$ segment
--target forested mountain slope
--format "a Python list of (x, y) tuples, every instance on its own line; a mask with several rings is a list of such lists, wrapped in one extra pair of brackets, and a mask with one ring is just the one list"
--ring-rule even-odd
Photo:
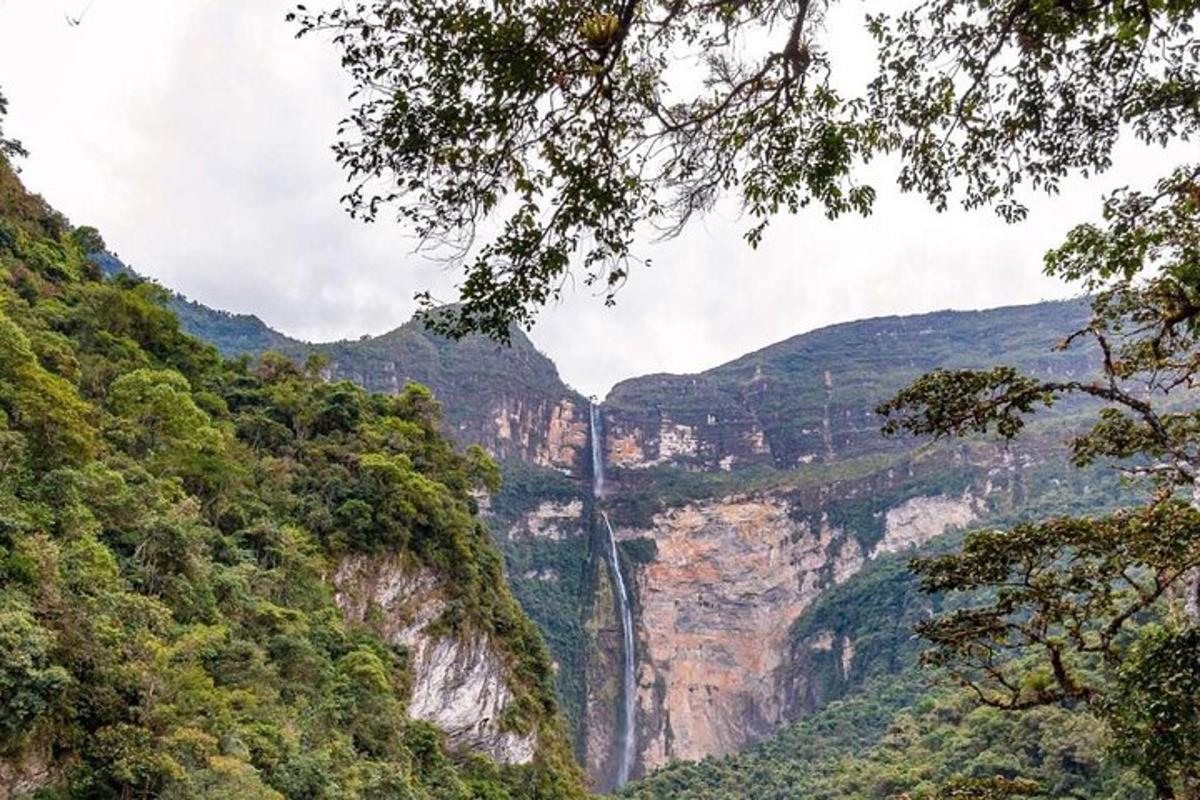
[(1154, 792), (1132, 772), (1106, 761), (1104, 727), (1090, 716), (1057, 707), (1014, 714), (982, 707), (969, 693), (929, 685), (929, 677), (910, 670), (898, 676), (874, 681), (862, 692), (832, 704), (806, 720), (785, 727), (768, 741), (731, 756), (673, 764), (625, 788), (620, 796), (645, 800), (741, 800), (747, 796), (767, 800), (864, 800), (890, 798), (913, 800), (1020, 797), (1149, 800)]
[[(511, 331), (511, 345), (504, 346), (478, 335), (455, 342), (431, 333), (415, 319), (381, 336), (316, 344), (289, 337), (267, 326), (257, 316), (222, 312), (168, 291), (166, 302), (186, 332), (211, 343), (227, 358), (276, 351), (302, 364), (309, 355), (320, 352), (328, 358), (321, 372), (325, 378), (350, 380), (369, 391), (396, 394), (412, 381), (430, 388), (443, 406), (445, 432), (461, 443), (483, 444), (499, 460), (513, 459), (581, 476), (586, 468), (587, 426), (586, 400), (562, 382), (555, 366), (518, 328)], [(90, 255), (106, 275), (138, 274), (111, 254), (101, 249)]]
[(122, 275), (107, 280), (86, 254), (96, 246), (95, 231), (74, 228), (22, 185), (0, 158), (0, 798), (40, 791), (46, 797), (270, 797), (559, 798), (583, 794), (557, 712), (551, 660), (540, 635), (511, 596), (472, 494), (496, 483), (496, 467), (479, 449), (457, 450), (439, 431), (439, 409), (427, 391), (411, 386), (392, 396), (373, 395), (347, 382), (321, 380), (316, 361), (300, 367), (278, 357), (225, 362), (211, 346), (183, 333), (158, 288)]

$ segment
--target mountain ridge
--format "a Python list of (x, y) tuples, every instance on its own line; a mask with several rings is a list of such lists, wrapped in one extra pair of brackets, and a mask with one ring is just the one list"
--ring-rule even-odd
[[(254, 354), (273, 348), (288, 355), (307, 350), (365, 347), (416, 333), (450, 344), (449, 340), (426, 331), (416, 316), (381, 334), (331, 340), (314, 341), (297, 337), (270, 326), (256, 314), (224, 311), (168, 289), (170, 296), (169, 305), (177, 314), (185, 330), (214, 344), (226, 356)], [(600, 402), (607, 402), (621, 385), (634, 381), (659, 378), (674, 379), (710, 376), (734, 370), (745, 363), (770, 357), (779, 351), (812, 343), (819, 347), (818, 340), (848, 331), (869, 329), (888, 324), (916, 325), (922, 323), (1018, 316), (1028, 313), (1040, 316), (1042, 312), (1065, 311), (1068, 319), (1082, 318), (1087, 306), (1087, 297), (1008, 304), (977, 309), (946, 308), (909, 314), (884, 314), (836, 322), (799, 332), (765, 344), (743, 354), (697, 371), (681, 372), (663, 370), (628, 376), (613, 383)], [(533, 349), (554, 367), (554, 378), (579, 397), (585, 396), (557, 373), (557, 364), (537, 346), (524, 330), (515, 327), (510, 331), (516, 350)], [(109, 252), (101, 251), (91, 255), (105, 273), (110, 275), (123, 271), (142, 279), (147, 279)]]
[(1027, 311), (1060, 308), (1067, 311), (1070, 317), (1075, 317), (1086, 308), (1087, 297), (1043, 300), (994, 306), (978, 309), (965, 309), (949, 308), (905, 314), (890, 314), (852, 319), (828, 324), (788, 336), (707, 368), (690, 372), (655, 371), (618, 380), (605, 396), (606, 400), (618, 386), (631, 381), (654, 378), (686, 378), (704, 376), (720, 372), (756, 358), (760, 358), (775, 350), (800, 344), (802, 340), (870, 326), (877, 323), (900, 322), (915, 322), (923, 320), (942, 320), (950, 318), (964, 318), (976, 315), (986, 316), (993, 315), (1000, 316)]

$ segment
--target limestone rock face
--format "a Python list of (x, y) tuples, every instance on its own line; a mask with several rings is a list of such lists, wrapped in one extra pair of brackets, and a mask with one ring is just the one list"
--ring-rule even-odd
[(825, 567), (838, 559), (838, 549), (831, 546), (836, 534), (828, 525), (816, 531), (790, 517), (788, 502), (778, 498), (737, 497), (688, 505), (656, 516), (651, 531), (620, 530), (620, 537), (653, 536), (658, 557), (637, 574), (638, 615), (642, 652), (638, 704), (643, 724), (641, 750), (646, 770), (676, 759), (698, 759), (708, 755), (729, 753), (766, 735), (782, 723), (786, 704), (785, 675), (789, 624), (813, 601), (827, 581)]
[(576, 468), (579, 455), (589, 444), (590, 438), (587, 411), (586, 407), (581, 410), (573, 400), (565, 399), (554, 405), (550, 413), (550, 419), (545, 440), (540, 451), (534, 455), (534, 463), (570, 470)]
[(665, 416), (657, 420), (657, 424), (649, 431), (628, 423), (617, 423), (615, 431), (607, 438), (607, 462), (614, 466), (639, 469), (666, 464), (682, 464), (695, 462), (700, 455), (701, 442), (697, 426), (676, 422)]
[(479, 444), (500, 461), (514, 459), (582, 476), (586, 462), (588, 434), (588, 401), (563, 383), (554, 364), (534, 346), (521, 330), (513, 329), (508, 347), (482, 336), (470, 336), (452, 342), (428, 331), (420, 320), (414, 320), (391, 332), (361, 341), (332, 343), (315, 347), (294, 341), (270, 348), (302, 359), (316, 348), (330, 358), (324, 377), (333, 380), (346, 379), (377, 393), (397, 394), (413, 381), (431, 389), (444, 414), (444, 432), (462, 445)]
[(861, 547), (856, 538), (847, 537), (843, 540), (833, 565), (832, 578), (834, 584), (839, 585), (847, 581), (862, 568), (864, 561)]
[[(767, 736), (795, 715), (791, 625), (824, 591), (856, 574), (867, 560), (857, 539), (822, 518), (814, 524), (796, 511), (790, 498), (768, 493), (699, 501), (655, 515), (649, 528), (618, 528), (617, 539), (653, 538), (656, 557), (635, 571), (638, 648), (638, 748), (642, 773), (677, 758), (690, 760), (733, 752)], [(872, 555), (913, 544), (976, 518), (971, 498), (916, 497), (887, 510), (888, 533)], [(853, 643), (840, 642), (842, 665), (848, 672), (853, 660)], [(831, 636), (809, 646), (829, 650), (835, 646)], [(604, 749), (598, 741), (588, 750), (591, 758)]]
[(18, 755), (0, 758), (0, 800), (13, 800), (31, 795), (39, 789), (54, 782), (57, 777), (56, 770), (51, 761), (51, 754), (48, 748), (31, 747)]
[(711, 411), (678, 411), (670, 414), (658, 409), (619, 408), (606, 411), (606, 463), (618, 468), (641, 469), (665, 465), (728, 471), (741, 466), (770, 461), (771, 452), (763, 430), (758, 425), (751, 411), (740, 402), (733, 405), (713, 406)]
[(437, 635), (429, 629), (447, 607), (440, 580), (431, 570), (404, 565), (397, 559), (354, 556), (344, 559), (334, 574), (335, 601), (348, 621), (370, 624), (390, 643), (402, 645), (408, 650), (412, 672), (408, 716), (433, 724), (445, 733), (449, 744), (456, 749), (481, 752), (504, 764), (528, 764), (536, 753), (536, 735), (505, 730), (501, 720), (513, 696), (508, 684), (509, 673), (502, 654), (486, 634), (468, 631), (452, 635)]
[(434, 640), (417, 636), (410, 651), (415, 653), (414, 664), (415, 679), (408, 711), (411, 716), (431, 723), (446, 732), (454, 746), (484, 753), (503, 764), (525, 764), (532, 760), (536, 747), (535, 737), (500, 730), (500, 720), (512, 697), (506, 682), (506, 670), (486, 638), (476, 635), (463, 640), (448, 636)]
[[(503, 464), (507, 485), (493, 498), (477, 497), (504, 554), (514, 594), (542, 629), (559, 669), (556, 679), (579, 753), (597, 787), (610, 786), (622, 698), (622, 635), (608, 573), (607, 540), (596, 526), (596, 505), (626, 526), (620, 537), (653, 540), (653, 547), (623, 545), (637, 628), (639, 773), (671, 758), (696, 758), (742, 747), (829, 700), (874, 657), (872, 649), (837, 630), (807, 630), (800, 641), (789, 641), (789, 629), (823, 592), (848, 581), (873, 560), (920, 546), (948, 529), (976, 524), (993, 510), (1019, 508), (1038, 482), (1044, 446), (1012, 455), (977, 446), (926, 451), (909, 438), (882, 438), (876, 408), (917, 376), (934, 368), (971, 369), (1010, 363), (1029, 376), (1084, 377), (1097, 361), (1087, 348), (1054, 349), (1064, 335), (1085, 325), (1090, 313), (1086, 300), (974, 312), (948, 312), (857, 321), (804, 333), (694, 375), (653, 374), (622, 381), (602, 401), (603, 441), (596, 443), (608, 470), (604, 497), (594, 498), (588, 400), (565, 384), (553, 363), (516, 327), (508, 347), (479, 336), (446, 341), (415, 321), (381, 337), (315, 346), (267, 335), (249, 350), (274, 349), (301, 358), (316, 350), (329, 356), (328, 379), (348, 379), (376, 392), (397, 393), (413, 380), (429, 387), (443, 408), (445, 431), (461, 445), (480, 444)], [(429, 633), (444, 606), (434, 577), (389, 564), (342, 564), (339, 600), (349, 617), (369, 621), (409, 648), (414, 666), (412, 712), (444, 727), (458, 743), (513, 761), (526, 760), (533, 744), (497, 724), (508, 701), (501, 649), (470, 631), (449, 640)]]
[(854, 642), (848, 637), (843, 637), (842, 640), (840, 664), (841, 668), (842, 676), (844, 680), (849, 678), (854, 662), (855, 649)]
[(571, 399), (562, 399), (556, 402), (545, 399), (533, 402), (525, 398), (504, 397), (493, 410), (494, 434), (485, 439), (488, 449), (498, 458), (517, 458), (542, 466), (574, 473), (581, 465), (589, 440), (587, 410)]
[(1086, 324), (1087, 310), (1083, 302), (1042, 304), (981, 312), (941, 312), (909, 317), (887, 317), (832, 326), (793, 337), (703, 372), (686, 375), (657, 374), (628, 379), (616, 385), (604, 403), (608, 423), (610, 464), (631, 468), (668, 464), (693, 469), (719, 470), (769, 465), (784, 469), (841, 461), (868, 454), (895, 453), (910, 449), (911, 442), (882, 437), (876, 407), (921, 373), (938, 368), (977, 368), (1006, 362), (999, 354), (1012, 353), (1027, 374), (1065, 376), (1086, 374), (1096, 363), (1086, 348), (1057, 349), (1053, 346), (1068, 332)]
[(887, 511), (885, 518), (885, 531), (883, 539), (871, 551), (872, 560), (885, 553), (894, 553), (921, 546), (948, 529), (965, 527), (979, 518), (981, 506), (969, 492), (958, 498), (941, 495), (929, 497), (914, 497)]

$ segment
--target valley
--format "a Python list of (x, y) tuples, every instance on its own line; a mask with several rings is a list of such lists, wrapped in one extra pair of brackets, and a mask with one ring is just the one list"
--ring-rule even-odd
[[(430, 386), (444, 408), (446, 431), (462, 444), (480, 443), (503, 464), (504, 486), (483, 504), (515, 594), (548, 638), (578, 754), (595, 788), (609, 789), (678, 760), (692, 761), (739, 752), (876, 679), (912, 668), (916, 652), (900, 620), (917, 612), (912, 608), (886, 609), (898, 617), (893, 629), (853, 629), (842, 619), (813, 623), (822, 599), (836, 591), (851, 592), (949, 534), (999, 522), (1069, 511), (1100, 511), (1118, 503), (1122, 491), (1111, 474), (1069, 468), (1064, 443), (1080, 404), (1060, 406), (1021, 441), (1007, 446), (990, 440), (938, 443), (883, 438), (874, 408), (905, 383), (928, 370), (1010, 364), (1042, 375), (1083, 376), (1094, 362), (1087, 349), (1055, 350), (1056, 343), (1087, 318), (1087, 304), (1074, 302), (865, 320), (803, 334), (697, 375), (652, 375), (621, 382), (596, 406), (561, 381), (553, 364), (518, 330), (507, 349), (477, 336), (451, 343), (411, 323), (373, 340), (320, 345), (283, 341), (256, 320), (230, 317), (176, 300), (184, 326), (237, 354), (271, 346), (299, 359), (314, 351), (327, 354), (326, 376), (393, 393), (412, 380)], [(632, 650), (635, 663), (630, 686), (625, 659)], [(627, 572), (628, 588), (613, 581)]]
[(0, 800), (1200, 800), (1200, 163), (1189, 163), (1200, 128), (1200, 2), (924, 0), (920, 3), (385, 0), (303, 3), (0, 2), (0, 662)]

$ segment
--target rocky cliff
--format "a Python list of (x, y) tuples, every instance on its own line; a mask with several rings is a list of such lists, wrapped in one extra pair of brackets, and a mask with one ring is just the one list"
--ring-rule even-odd
[(31, 796), (39, 790), (55, 782), (62, 769), (54, 764), (53, 755), (50, 747), (39, 744), (27, 748), (19, 754), (0, 757), (0, 800), (7, 800)]
[[(611, 512), (635, 588), (639, 772), (676, 760), (738, 751), (839, 694), (852, 682), (860, 643), (873, 669), (880, 663), (870, 644), (824, 629), (798, 640), (795, 630), (815, 602), (877, 560), (901, 559), (945, 534), (1033, 509), (1104, 503), (1110, 495), (1063, 492), (1062, 476), (1068, 472), (1061, 440), (1077, 409), (1067, 408), (1014, 452), (988, 442), (930, 448), (881, 438), (873, 408), (912, 377), (932, 368), (982, 366), (1001, 359), (1041, 374), (1081, 374), (1088, 369), (1088, 353), (1054, 352), (1051, 347), (1086, 314), (1081, 304), (1053, 304), (988, 312), (869, 321), (806, 335), (698, 376), (652, 376), (620, 384), (604, 403), (604, 458), (610, 469), (605, 507)], [(590, 642), (580, 749), (594, 782), (602, 786), (610, 779), (619, 693), (616, 618), (603, 564), (595, 563), (586, 629)], [(813, 664), (835, 661), (840, 676), (833, 682)]]
[(882, 439), (874, 407), (917, 376), (936, 368), (959, 369), (1012, 363), (1035, 375), (1076, 375), (1090, 369), (1088, 350), (1053, 351), (1053, 346), (1087, 319), (1086, 303), (1067, 302), (972, 312), (944, 312), (908, 317), (889, 317), (842, 324), (803, 334), (697, 375), (654, 375), (627, 380), (614, 387), (604, 404), (607, 424), (606, 457), (613, 467), (640, 469), (666, 464), (704, 470), (731, 470), (763, 464), (786, 470), (866, 454), (910, 449), (912, 443)]
[[(628, 547), (647, 555), (630, 558), (637, 589), (639, 747), (642, 768), (647, 771), (674, 759), (695, 759), (733, 752), (765, 737), (809, 708), (811, 698), (795, 695), (799, 677), (791, 627), (827, 589), (847, 582), (875, 558), (912, 549), (942, 534), (977, 522), (1002, 499), (977, 497), (974, 482), (962, 486), (935, 464), (921, 464), (902, 476), (891, 470), (863, 479), (810, 488), (784, 488), (694, 500), (654, 514), (647, 523), (618, 527), (618, 536)], [(833, 642), (824, 637), (813, 645), (829, 649)]]
[(501, 764), (529, 764), (537, 749), (536, 732), (515, 730), (509, 720), (516, 710), (509, 665), (503, 648), (485, 633), (468, 626), (452, 631), (446, 629), (443, 621), (449, 605), (444, 579), (431, 570), (395, 557), (353, 556), (343, 560), (334, 575), (335, 601), (348, 622), (367, 626), (393, 646), (403, 648), (408, 660), (411, 678), (407, 691), (407, 716), (433, 724), (445, 734), (448, 744), (460, 752), (482, 752)]

